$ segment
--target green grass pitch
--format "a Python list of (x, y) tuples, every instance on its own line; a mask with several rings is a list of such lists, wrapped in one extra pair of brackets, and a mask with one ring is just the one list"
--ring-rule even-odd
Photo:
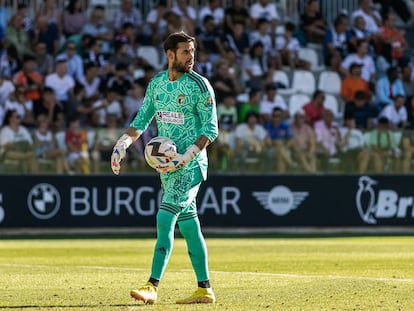
[(177, 236), (172, 256), (165, 275), (160, 285), (157, 304), (145, 306), (129, 298), (129, 291), (145, 283), (149, 275), (154, 238), (134, 236), (124, 237), (103, 237), (19, 239), (6, 238), (0, 239), (0, 310), (204, 310), (391, 310), (414, 310), (414, 236), (296, 236), (276, 235), (272, 236), (238, 237), (221, 237), (207, 236), (212, 284), (217, 297), (217, 303), (213, 305), (176, 305), (175, 300), (191, 293), (195, 288), (195, 279), (187, 253), (184, 240)]

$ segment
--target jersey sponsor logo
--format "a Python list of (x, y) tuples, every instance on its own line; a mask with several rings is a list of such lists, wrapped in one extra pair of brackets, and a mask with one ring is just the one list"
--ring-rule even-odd
[(164, 111), (157, 111), (157, 115), (158, 121), (166, 123), (179, 124), (184, 124), (184, 113), (180, 112)]
[(184, 94), (180, 94), (179, 96), (178, 94), (177, 102), (179, 105), (183, 105), (185, 100), (185, 96)]
[(358, 180), (358, 189), (355, 198), (356, 207), (360, 216), (364, 223), (375, 225), (379, 220), (386, 219), (407, 218), (409, 217), (414, 218), (414, 196), (404, 196), (392, 189), (381, 189), (378, 181), (368, 176), (361, 176)]
[(253, 195), (266, 210), (270, 210), (274, 215), (281, 216), (288, 214), (291, 210), (296, 209), (309, 194), (308, 192), (293, 192), (285, 186), (279, 186), (281, 185), (273, 187), (269, 192), (263, 192), (257, 191), (252, 193)]

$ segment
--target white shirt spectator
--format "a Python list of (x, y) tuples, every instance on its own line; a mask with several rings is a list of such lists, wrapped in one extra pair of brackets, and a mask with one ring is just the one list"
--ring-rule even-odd
[[(275, 45), (276, 49), (280, 51), (281, 50), (286, 48), (288, 51), (299, 53), (300, 48), (300, 44), (297, 38), (291, 37), (289, 41), (287, 42), (286, 43), (286, 38), (283, 36), (277, 36), (275, 41)], [(294, 53), (292, 56), (295, 55)]]
[(364, 147), (365, 140), (364, 135), (361, 130), (355, 128), (349, 129), (350, 128), (344, 127), (342, 127), (338, 130), (340, 131), (341, 139), (343, 140), (348, 132), (350, 130), (351, 132), (349, 136), (348, 143), (340, 149), (344, 152), (351, 150), (358, 149), (360, 149)]
[[(366, 29), (370, 34), (379, 32), (379, 27), (372, 16), (365, 13), (362, 9), (357, 9), (359, 10), (354, 11), (351, 16), (351, 23), (353, 24), (356, 17), (361, 16), (362, 16), (365, 21), (365, 25)], [(380, 15), (377, 11), (373, 11), (373, 14), (380, 20), (382, 19)]]
[(66, 74), (64, 76), (60, 76), (56, 73), (52, 73), (52, 74), (47, 75), (45, 81), (45, 86), (51, 87), (55, 92), (56, 98), (59, 101), (67, 101), (69, 97), (69, 93), (73, 88), (75, 86), (75, 82), (74, 80), (70, 75)]
[(25, 114), (26, 116), (26, 111), (33, 111), (33, 103), (31, 100), (27, 100), (22, 104), (16, 101), (11, 100), (7, 100), (5, 104), (5, 111), (10, 110), (15, 110), (18, 115), (21, 119), (24, 119)]
[(0, 78), (0, 106), (3, 106), (5, 103), (8, 98), (9, 100), (10, 94), (11, 94), (15, 91), (15, 87), (13, 83), (10, 81), (3, 78)]
[[(157, 19), (158, 21), (158, 24), (157, 31), (157, 35), (162, 36), (164, 36), (166, 32), (167, 24), (166, 20), (162, 18), (162, 17), (158, 20), (158, 10), (157, 8), (153, 8), (148, 14), (146, 19), (146, 23), (149, 25), (157, 23)], [(148, 34), (151, 34), (151, 29), (149, 29), (146, 31), (150, 33)]]
[[(104, 126), (105, 124), (107, 114), (111, 114), (116, 116), (119, 119), (123, 118), (122, 117), (122, 107), (119, 101), (112, 101), (109, 105), (104, 108), (98, 109), (94, 112), (97, 114), (98, 118), (98, 124)], [(99, 100), (94, 103), (92, 107), (101, 107), (103, 104), (104, 98), (103, 100)]]
[(85, 90), (85, 98), (88, 99), (89, 99), (99, 93), (99, 88), (101, 81), (99, 77), (95, 77), (92, 81), (88, 82), (85, 77), (83, 77), (78, 81), (84, 86)]
[(368, 82), (372, 81), (371, 80), (372, 75), (376, 74), (376, 70), (375, 63), (372, 57), (368, 55), (365, 55), (365, 57), (361, 59), (356, 53), (352, 53), (354, 54), (350, 54), (343, 60), (342, 64), (342, 67), (348, 70), (349, 70), (351, 64), (354, 63), (363, 64), (363, 66), (361, 69), (361, 77)]
[(265, 95), (260, 103), (260, 114), (265, 114), (272, 115), (273, 109), (277, 107), (285, 111), (289, 109), (283, 97), (277, 94), (272, 101), (269, 100), (266, 95)]
[(215, 9), (212, 11), (210, 7), (207, 5), (203, 7), (202, 7), (199, 12), (199, 24), (201, 25), (203, 21), (205, 16), (210, 15), (214, 17), (214, 24), (217, 26), (221, 25), (223, 23), (224, 19), (224, 12), (223, 8), (219, 7)]
[(394, 105), (386, 105), (380, 113), (378, 117), (378, 118), (382, 117), (386, 117), (390, 122), (392, 124), (397, 127), (401, 122), (407, 122), (408, 116), (407, 111), (405, 106), (403, 106), (397, 111)]
[(0, 149), (2, 154), (4, 151), (4, 145), (8, 144), (9, 143), (27, 141), (31, 144), (33, 144), (33, 141), (29, 131), (25, 127), (20, 125), (17, 132), (10, 128), (10, 126), (5, 126), (1, 129), (0, 134), (0, 140), (1, 144)]
[(252, 139), (257, 140), (263, 142), (264, 140), (267, 136), (267, 132), (262, 125), (258, 124), (255, 125), (253, 129), (251, 129), (246, 123), (242, 123), (237, 126), (235, 130), (235, 134), (236, 138), (238, 138), (248, 142)]
[(249, 35), (249, 43), (250, 47), (254, 45), (255, 43), (259, 41), (262, 42), (264, 51), (264, 53), (268, 54), (268, 53), (272, 52), (272, 40), (270, 35), (268, 34), (264, 34), (263, 36), (260, 32), (256, 31), (252, 31)]
[(259, 3), (255, 3), (251, 5), (250, 10), (250, 17), (253, 19), (266, 18), (268, 21), (279, 20), (279, 17), (275, 3), (268, 3), (264, 6), (263, 6)]

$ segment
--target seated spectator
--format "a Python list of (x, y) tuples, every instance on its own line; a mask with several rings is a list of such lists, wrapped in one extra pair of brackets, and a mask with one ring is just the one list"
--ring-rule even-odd
[(59, 49), (60, 39), (59, 31), (58, 26), (54, 23), (48, 23), (48, 20), (46, 16), (38, 16), (33, 28), (29, 33), (31, 44), (32, 51), (40, 41), (46, 44), (47, 53), (55, 57), (57, 54)]
[(4, 105), (5, 111), (11, 110), (16, 112), (20, 119), (22, 126), (29, 127), (34, 127), (33, 101), (27, 99), (24, 92), (25, 88), (22, 86), (18, 86), (15, 90), (6, 101)]
[(379, 118), (383, 117), (387, 118), (390, 122), (390, 130), (401, 129), (405, 129), (407, 126), (407, 119), (408, 121), (407, 111), (404, 105), (405, 97), (402, 95), (397, 94), (393, 100), (393, 104), (385, 106), (379, 114)]
[(363, 65), (359, 63), (352, 63), (349, 68), (349, 75), (344, 78), (341, 82), (341, 90), (340, 94), (345, 103), (355, 100), (355, 96), (357, 92), (363, 92), (367, 96), (371, 93), (368, 82), (361, 77), (361, 69)]
[[(292, 142), (292, 133), (290, 127), (287, 123), (282, 120), (284, 112), (279, 108), (275, 107), (272, 111), (270, 120), (264, 123), (264, 127), (268, 133), (270, 147), (268, 150), (268, 154), (269, 160), (265, 163), (272, 163), (276, 156), (276, 162), (275, 160), (276, 168), (278, 173), (285, 173), (288, 167), (293, 167), (296, 165), (293, 161), (291, 157), (290, 150)], [(273, 170), (274, 166), (267, 169)]]
[[(4, 72), (0, 72), (0, 109), (3, 108), (6, 101), (15, 90), (15, 86), (11, 81), (7, 79), (7, 77)], [(0, 116), (0, 124), (3, 121), (2, 116)]]
[(395, 25), (395, 21), (396, 17), (394, 13), (390, 11), (384, 17), (383, 22), (383, 26), (379, 29), (382, 36), (382, 48), (379, 54), (388, 54), (389, 58), (388, 59), (391, 64), (396, 65), (400, 67), (407, 65), (410, 61), (407, 54), (409, 47), (407, 42), (405, 38), (405, 34), (404, 30), (398, 29)]
[(33, 111), (34, 115), (34, 119), (37, 119), (41, 115), (47, 115), (50, 125), (53, 130), (57, 130), (60, 121), (65, 118), (64, 113), (64, 108), (62, 104), (58, 101), (57, 101), (55, 93), (53, 89), (49, 87), (45, 87), (42, 92), (41, 99), (34, 103)]
[(128, 74), (128, 65), (125, 63), (120, 63), (116, 65), (116, 66), (114, 75), (108, 79), (105, 90), (106, 89), (117, 89), (119, 96), (119, 100), (122, 101), (132, 87), (133, 82), (131, 77)]
[(94, 62), (90, 62), (85, 65), (85, 75), (78, 81), (84, 87), (85, 91), (85, 101), (89, 104), (93, 103), (101, 97), (100, 88), (101, 83), (101, 79), (98, 72), (99, 70), (97, 66)]
[(121, 104), (119, 101), (119, 93), (118, 89), (114, 88), (108, 88), (104, 98), (95, 102), (93, 105), (94, 110), (93, 125), (95, 127), (101, 127), (105, 126), (106, 115), (111, 114), (117, 116), (117, 125), (120, 126), (123, 122), (123, 114), (124, 112)]
[(55, 66), (55, 62), (53, 57), (47, 52), (47, 48), (45, 43), (43, 42), (38, 42), (36, 46), (34, 47), (35, 67), (35, 71), (42, 75), (44, 77), (49, 74), (53, 72)]
[[(223, 33), (222, 39), (222, 43), (224, 50), (232, 49), (236, 54), (238, 59), (241, 60), (245, 54), (251, 51), (252, 47), (249, 43), (249, 36), (244, 24), (240, 23), (235, 23), (231, 32), (229, 33)], [(224, 54), (224, 51), (221, 52)], [(263, 49), (263, 44), (262, 47)]]
[(361, 158), (365, 142), (363, 133), (360, 129), (356, 128), (355, 117), (351, 114), (345, 114), (344, 119), (344, 126), (339, 128), (341, 137), (340, 141), (340, 151), (339, 156), (341, 160), (341, 164), (343, 171), (348, 173), (355, 172), (353, 173), (359, 172), (359, 165)]
[(375, 55), (375, 47), (380, 39), (380, 33), (369, 33), (366, 28), (365, 19), (360, 15), (355, 17), (353, 24), (349, 32), (350, 33), (349, 44), (348, 49), (349, 53), (355, 53), (357, 49), (357, 41), (360, 39), (368, 41), (369, 47), (368, 54), (374, 57)]
[(238, 83), (237, 78), (229, 69), (228, 64), (226, 60), (220, 60), (215, 63), (213, 75), (210, 79), (213, 88), (215, 92), (217, 102), (221, 103), (226, 95), (235, 93), (237, 94), (241, 93), (243, 89), (241, 85)]
[(285, 25), (285, 30), (283, 35), (277, 36), (275, 44), (276, 49), (279, 51), (282, 60), (282, 64), (289, 66), (291, 70), (300, 68), (301, 69), (310, 70), (311, 65), (309, 61), (304, 60), (299, 57), (300, 44), (297, 38), (294, 37), (293, 34), (295, 26), (292, 22), (287, 22)]
[(393, 133), (389, 127), (389, 120), (384, 117), (378, 118), (378, 124), (377, 128), (369, 132), (368, 140), (366, 142), (366, 148), (361, 155), (360, 168), (360, 174), (366, 173), (368, 167), (372, 164), (375, 173), (381, 173), (392, 170), (391, 165), (393, 160), (395, 160), (398, 153), (396, 152), (397, 148), (396, 142)]
[(252, 30), (249, 34), (249, 46), (251, 46), (257, 42), (260, 41), (263, 45), (264, 53), (270, 57), (273, 52), (273, 43), (272, 38), (270, 34), (270, 30), (269, 29), (270, 25), (269, 21), (265, 18), (259, 18), (256, 24), (257, 28)]
[(327, 30), (324, 37), (323, 45), (323, 49), (324, 61), (325, 65), (335, 71), (339, 72), (341, 63), (345, 58), (348, 54), (348, 42), (350, 35), (347, 30), (348, 26), (348, 20), (347, 16), (343, 15), (338, 15), (334, 21), (333, 27)]
[(359, 0), (359, 4), (358, 9), (357, 9), (351, 13), (351, 20), (354, 21), (356, 17), (361, 16), (362, 16), (365, 22), (366, 26), (366, 30), (371, 34), (373, 34), (378, 33), (380, 28), (382, 24), (382, 19), (380, 13), (371, 6), (371, 0)]
[(317, 157), (320, 161), (320, 167), (323, 172), (327, 172), (328, 170), (329, 160), (333, 157), (338, 155), (338, 149), (341, 143), (341, 137), (339, 129), (339, 125), (334, 120), (334, 116), (332, 111), (328, 109), (324, 109), (322, 115), (322, 119), (315, 122), (314, 127), (316, 138), (316, 145)]
[(14, 45), (16, 48), (18, 57), (23, 57), (25, 54), (30, 53), (31, 49), (30, 44), (30, 40), (28, 32), (25, 28), (23, 20), (23, 16), (19, 14), (14, 14), (10, 19), (9, 23), (5, 29), (5, 45), (7, 46)]
[(399, 76), (398, 68), (394, 67), (390, 67), (387, 71), (387, 76), (382, 78), (377, 81), (376, 86), (376, 99), (380, 108), (381, 109), (386, 106), (394, 104), (393, 103), (396, 95), (400, 95), (405, 96), (405, 92), (404, 89), (403, 84)]
[(9, 79), (13, 77), (15, 73), (19, 72), (22, 68), (22, 62), (18, 54), (18, 52), (15, 45), (11, 44), (9, 45), (8, 45), (6, 49), (1, 52), (0, 53), (0, 73), (5, 77)]
[(277, 94), (277, 86), (274, 82), (266, 85), (265, 90), (265, 94), (260, 102), (260, 111), (259, 109), (261, 119), (261, 123), (267, 122), (271, 122), (272, 118), (272, 114), (275, 108), (279, 108), (282, 113), (282, 120), (288, 119), (289, 115), (288, 107), (283, 97)]
[(123, 133), (123, 128), (118, 126), (118, 117), (113, 114), (107, 114), (105, 118), (105, 126), (100, 128), (96, 130), (96, 135), (93, 148), (92, 155), (92, 161), (93, 159), (92, 167), (94, 173), (99, 173), (101, 161), (105, 160), (110, 159), (113, 147), (122, 133)]
[(59, 148), (58, 148), (54, 133), (51, 130), (49, 126), (49, 118), (45, 115), (39, 115), (36, 121), (37, 127), (33, 132), (33, 138), (35, 151), (37, 159), (41, 159), (54, 160), (55, 164), (55, 172), (58, 174), (67, 173), (71, 173), (66, 157), (65, 151)]
[(245, 54), (244, 55), (242, 63), (243, 75), (243, 81), (245, 86), (249, 88), (262, 88), (268, 83), (272, 81), (273, 73), (275, 68), (269, 68), (268, 63), (268, 59), (263, 50), (263, 45), (260, 41), (257, 42), (250, 48), (249, 53)]
[(77, 173), (90, 174), (90, 168), (88, 140), (88, 134), (86, 130), (81, 128), (79, 118), (76, 114), (69, 117), (69, 126), (65, 133), (65, 143), (67, 147), (68, 153), (67, 158), (71, 169)]
[(102, 51), (103, 45), (102, 41), (99, 39), (92, 38), (89, 43), (89, 49), (83, 57), (83, 62), (87, 64), (92, 63), (96, 64), (96, 65), (98, 69), (98, 74), (101, 76), (105, 76), (110, 72), (111, 68), (111, 66), (107, 60), (105, 55)]
[(316, 140), (315, 133), (313, 129), (306, 121), (305, 115), (302, 109), (295, 113), (292, 125), (291, 127), (293, 136), (292, 139), (292, 158), (297, 161), (300, 166), (308, 173), (316, 173), (317, 170), (316, 165)]
[(196, 63), (195, 61), (196, 67), (196, 71), (200, 74), (210, 79), (213, 73), (213, 67), (214, 67), (213, 63), (210, 58), (209, 54), (204, 50), (203, 51), (202, 49), (197, 51), (196, 56)]
[(143, 23), (141, 11), (134, 7), (132, 0), (122, 0), (121, 5), (116, 11), (114, 16), (113, 23), (113, 27), (116, 33), (122, 32), (122, 28), (125, 23), (130, 23), (133, 25), (133, 29), (135, 29), (136, 35), (142, 34), (143, 28)]
[(375, 126), (375, 121), (378, 114), (378, 110), (370, 101), (366, 93), (362, 91), (357, 91), (355, 95), (355, 99), (346, 103), (344, 115), (351, 115), (355, 118), (356, 128), (362, 130), (372, 130)]
[(305, 34), (306, 38), (306, 42), (317, 43), (322, 43), (326, 32), (328, 30), (328, 26), (325, 20), (322, 15), (319, 11), (319, 0), (308, 0), (304, 8), (304, 11), (300, 17), (300, 28)]
[(30, 173), (34, 173), (38, 172), (38, 164), (36, 160), (32, 138), (27, 128), (21, 124), (20, 118), (17, 112), (13, 110), (7, 110), (5, 116), (3, 125), (0, 131), (0, 154), (3, 160), (14, 160), (19, 162), (19, 167), (23, 167), (24, 171), (27, 168)]
[(189, 25), (192, 29), (195, 29), (196, 25), (197, 17), (197, 12), (195, 8), (190, 5), (188, 0), (177, 0), (175, 4), (172, 8), (172, 11), (176, 14), (182, 19), (186, 21), (184, 22)]
[(274, 41), (276, 28), (280, 18), (277, 9), (276, 4), (271, 1), (267, 0), (261, 0), (251, 4), (249, 11), (251, 22), (251, 27), (256, 28), (257, 21), (261, 18), (266, 18), (271, 24), (270, 30), (272, 38)]
[(356, 47), (356, 53), (349, 54), (346, 58), (342, 61), (340, 70), (345, 76), (349, 75), (350, 64), (357, 63), (364, 65), (361, 68), (361, 76), (366, 82), (370, 83), (376, 80), (376, 70), (375, 63), (372, 57), (368, 53), (368, 42), (362, 39), (357, 40)]
[(159, 0), (156, 7), (152, 8), (149, 12), (146, 18), (146, 23), (149, 29), (143, 31), (147, 37), (151, 37), (151, 41), (152, 45), (157, 46), (161, 43), (162, 38), (164, 38), (166, 34), (167, 23), (164, 17), (167, 10), (168, 9), (167, 4), (167, 0)]
[[(105, 9), (103, 6), (97, 5), (92, 10), (88, 21), (82, 29), (81, 34), (83, 35), (87, 34), (96, 40), (101, 44), (101, 52), (106, 53), (110, 53), (110, 43), (113, 38), (113, 34), (111, 30), (106, 26), (105, 17)], [(98, 61), (93, 59), (89, 59), (92, 61)]]
[(57, 2), (53, 0), (45, 0), (40, 2), (40, 5), (36, 8), (35, 17), (36, 21), (40, 17), (45, 17), (46, 19), (47, 24), (51, 25), (51, 27), (56, 28), (58, 31), (59, 38), (61, 36), (62, 32), (62, 17), (61, 19), (62, 11), (60, 7), (59, 8)]
[(198, 27), (196, 31), (196, 37), (200, 46), (200, 50), (202, 50), (209, 55), (211, 61), (214, 62), (219, 58), (224, 49), (222, 45), (221, 38), (220, 28), (214, 24), (214, 17), (210, 15), (206, 15), (202, 23), (201, 27)]
[(240, 103), (239, 108), (238, 118), (238, 122), (239, 124), (245, 122), (247, 115), (251, 112), (255, 112), (258, 116), (260, 112), (260, 101), (262, 96), (261, 91), (260, 89), (251, 89), (249, 92), (248, 97), (248, 101), (246, 102)]
[(203, 21), (205, 16), (213, 16), (214, 20), (213, 19), (214, 23), (215, 26), (220, 28), (220, 30), (223, 26), (224, 20), (224, 10), (221, 6), (220, 0), (209, 0), (207, 4), (201, 7), (199, 11), (199, 21)]
[(68, 38), (73, 35), (80, 33), (85, 24), (88, 22), (88, 17), (86, 11), (86, 3), (81, 0), (68, 0), (67, 5), (62, 12), (62, 30), (65, 37)]
[(117, 66), (120, 64), (128, 64), (125, 69), (129, 72), (132, 72), (134, 62), (135, 52), (129, 44), (129, 39), (126, 37), (119, 37), (114, 40), (113, 44), (114, 52), (110, 55), (109, 59), (109, 63), (112, 67), (112, 71), (115, 71)]
[(244, 171), (246, 164), (247, 159), (252, 158), (256, 160), (256, 165), (262, 163), (264, 152), (268, 143), (268, 136), (267, 132), (262, 125), (258, 123), (259, 121), (259, 116), (256, 112), (251, 112), (247, 114), (245, 122), (238, 125), (235, 130), (236, 145), (235, 150), (235, 160), (237, 160), (239, 164), (240, 169)]
[[(163, 18), (165, 19), (167, 23), (165, 36), (167, 37), (171, 34), (179, 31), (183, 31), (191, 35), (194, 35), (195, 31), (195, 25), (192, 20), (186, 17), (181, 16), (173, 10), (167, 10), (164, 14)], [(165, 40), (165, 38), (162, 39)]]
[(50, 74), (45, 77), (45, 86), (53, 89), (55, 93), (56, 98), (59, 102), (63, 104), (63, 105), (66, 110), (66, 104), (68, 100), (70, 95), (73, 91), (75, 85), (75, 81), (73, 77), (68, 74), (67, 65), (67, 60), (63, 58), (61, 59), (57, 59), (56, 64), (56, 71)]
[(313, 127), (315, 123), (316, 122), (322, 119), (324, 108), (325, 95), (323, 91), (317, 90), (313, 93), (313, 95), (311, 101), (303, 106), (303, 110), (305, 114), (307, 122)]
[(65, 45), (63, 46), (65, 47), (64, 51), (57, 56), (56, 59), (66, 59), (67, 63), (67, 73), (77, 82), (84, 78), (84, 66), (82, 58), (79, 54), (76, 53), (76, 43), (73, 41), (66, 41)]
[(229, 32), (232, 31), (234, 24), (239, 22), (244, 24), (244, 25), (247, 29), (251, 28), (249, 26), (250, 20), (249, 11), (243, 0), (232, 0), (230, 5), (228, 5), (225, 9), (224, 15), (225, 15), (224, 19), (224, 23), (223, 27), (225, 32)]
[(17, 86), (21, 86), (25, 88), (25, 95), (28, 100), (32, 100), (34, 103), (40, 99), (40, 93), (43, 87), (43, 77), (39, 73), (35, 71), (35, 59), (33, 55), (27, 54), (23, 58), (23, 66), (22, 70), (16, 73), (13, 78), (13, 82), (17, 88)]

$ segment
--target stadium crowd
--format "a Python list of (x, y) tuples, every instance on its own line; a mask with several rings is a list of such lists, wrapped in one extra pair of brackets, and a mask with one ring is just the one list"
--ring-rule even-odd
[[(353, 12), (337, 11), (334, 20), (326, 20), (319, 10), (319, 0), (306, 0), (303, 11), (297, 12), (297, 1), (289, 1), (289, 7), (282, 17), (274, 1), (268, 0), (248, 1), (240, 0), (227, 1), (211, 0), (198, 7), (191, 6), (187, 0), (176, 0), (171, 8), (165, 0), (158, 0), (146, 15), (130, 0), (122, 0), (111, 21), (106, 21), (105, 6), (85, 7), (85, 1), (69, 0), (60, 8), (54, 0), (44, 0), (33, 10), (23, 3), (8, 16), (7, 23), (0, 26), (0, 169), (5, 172), (11, 164), (27, 172), (88, 173), (109, 172), (109, 159), (113, 145), (143, 103), (146, 87), (151, 77), (166, 66), (161, 44), (168, 34), (183, 30), (197, 38), (196, 70), (210, 80), (216, 94), (220, 133), (219, 138), (209, 147), (212, 171), (227, 172), (291, 172), (324, 173), (328, 172), (357, 173), (374, 172), (411, 173), (414, 148), (413, 122), (414, 90), (411, 51), (403, 28), (396, 26), (397, 13), (384, 3), (373, 7), (370, 0), (359, 0), (359, 7)], [(157, 133), (155, 123), (135, 145), (126, 162), (131, 167), (145, 168), (143, 149), (147, 141)], [(411, 27), (411, 20), (404, 19), (405, 27)]]

